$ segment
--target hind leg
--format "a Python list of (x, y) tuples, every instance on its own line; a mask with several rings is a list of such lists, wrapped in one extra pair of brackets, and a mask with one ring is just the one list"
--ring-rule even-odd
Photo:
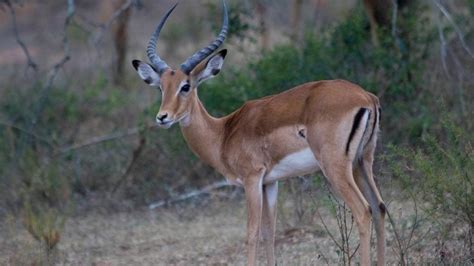
[(375, 194), (376, 197), (379, 204), (380, 211), (384, 214), (385, 212), (385, 205), (380, 193), (377, 187), (374, 179), (373, 170), (374, 155), (375, 145), (370, 144), (366, 148), (363, 153), (362, 160), (362, 165), (363, 169), (360, 170), (363, 170), (366, 174), (368, 183), (371, 189)]
[(335, 161), (326, 161), (328, 160), (322, 162), (322, 166), (323, 172), (335, 193), (342, 198), (349, 207), (356, 222), (358, 228), (360, 241), (360, 246), (359, 250), (360, 254), (360, 265), (370, 265), (370, 237), (371, 217), (369, 204), (362, 194), (355, 182), (352, 173), (352, 165), (350, 162), (342, 163)]
[[(315, 157), (320, 163), (320, 167), (330, 184), (335, 193), (339, 195), (349, 207), (356, 222), (358, 228), (360, 241), (360, 265), (370, 265), (370, 234), (371, 220), (370, 207), (366, 199), (355, 182), (353, 174), (353, 163), (359, 146), (361, 142), (371, 113), (365, 108), (360, 108), (352, 119), (336, 124), (332, 123), (320, 124), (316, 127), (308, 127), (307, 134), (307, 141)], [(351, 120), (351, 123), (346, 122)]]
[(377, 265), (384, 265), (385, 251), (385, 244), (384, 221), (386, 208), (374, 180), (372, 167), (373, 165), (373, 157), (375, 146), (375, 142), (369, 144), (364, 151), (362, 157), (355, 163), (354, 175), (357, 184), (361, 189), (365, 197), (368, 199), (373, 211), (372, 216), (376, 232), (377, 240)]

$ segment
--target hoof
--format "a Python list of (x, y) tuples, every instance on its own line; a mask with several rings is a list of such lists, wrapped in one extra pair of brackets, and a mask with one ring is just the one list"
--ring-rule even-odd
[(386, 207), (384, 203), (380, 203), (379, 206), (381, 212), (384, 216), (386, 213)]

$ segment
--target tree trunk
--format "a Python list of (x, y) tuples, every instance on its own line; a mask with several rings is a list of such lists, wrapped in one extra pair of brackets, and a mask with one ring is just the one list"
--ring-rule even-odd
[(290, 37), (294, 40), (298, 42), (300, 41), (301, 36), (300, 36), (302, 16), (301, 12), (302, 8), (303, 0), (293, 0), (292, 8), (291, 25), (291, 30)]
[(262, 0), (256, 0), (256, 12), (258, 17), (259, 29), (260, 36), (261, 46), (264, 51), (268, 50), (270, 46), (270, 39), (267, 22), (267, 17), (266, 19), (267, 13), (267, 9), (265, 5)]
[(406, 0), (363, 0), (364, 5), (370, 24), (370, 28), (372, 41), (374, 45), (378, 45), (378, 36), (377, 34), (378, 28), (387, 28), (391, 26), (392, 13), (393, 9), (393, 1), (396, 1), (398, 10), (405, 7), (412, 1)]
[[(113, 71), (112, 76), (115, 84), (121, 84), (123, 80), (124, 74), (124, 68), (127, 50), (128, 32), (128, 25), (132, 7), (131, 4), (127, 9), (120, 13), (120, 14), (110, 28), (110, 31), (113, 37), (113, 41), (115, 50), (115, 59), (113, 65)], [(101, 17), (103, 21), (107, 21), (111, 19), (116, 11), (120, 9), (128, 0), (109, 0), (107, 1), (101, 1)]]
[(314, 32), (319, 32), (319, 31), (321, 27), (321, 16), (326, 8), (327, 4), (327, 0), (312, 0), (313, 12), (313, 18)]

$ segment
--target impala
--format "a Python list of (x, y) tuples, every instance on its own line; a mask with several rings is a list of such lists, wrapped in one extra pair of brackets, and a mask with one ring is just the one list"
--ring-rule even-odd
[(228, 27), (228, 17), (226, 5), (223, 0), (224, 19), (222, 28), (217, 38), (207, 46), (190, 57), (176, 70), (170, 67), (157, 55), (156, 44), (161, 30), (176, 4), (164, 15), (149, 41), (146, 52), (151, 64), (136, 60), (132, 62), (140, 77), (149, 85), (158, 87), (162, 94), (162, 103), (155, 120), (162, 128), (168, 128), (177, 122), (189, 147), (202, 160), (216, 169), (231, 183), (244, 188), (248, 211), (247, 230), (248, 264), (255, 265), (260, 234), (263, 237), (268, 265), (275, 265), (274, 246), (278, 181), (290, 177), (322, 171), (335, 193), (339, 195), (350, 208), (357, 225), (360, 239), (360, 264), (370, 265), (370, 241), (371, 217), (374, 221), (377, 238), (377, 265), (383, 265), (385, 248), (384, 227), (385, 206), (374, 180), (372, 169), (380, 118), (380, 108), (378, 98), (354, 84), (341, 80), (321, 81), (305, 83), (282, 93), (247, 102), (239, 109), (224, 118), (214, 118), (208, 113), (198, 97), (198, 85), (218, 74), (222, 68), (227, 50), (222, 50), (214, 54), (226, 38)]

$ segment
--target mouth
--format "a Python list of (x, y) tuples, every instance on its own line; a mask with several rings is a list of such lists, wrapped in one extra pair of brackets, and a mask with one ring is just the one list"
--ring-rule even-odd
[(171, 127), (173, 123), (173, 121), (169, 120), (170, 121), (158, 122), (158, 125), (159, 127), (167, 129)]

